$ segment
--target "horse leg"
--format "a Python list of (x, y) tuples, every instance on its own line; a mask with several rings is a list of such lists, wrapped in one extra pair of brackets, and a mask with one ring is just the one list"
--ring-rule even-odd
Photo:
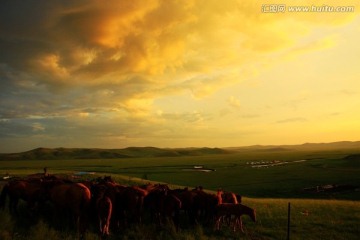
[(14, 203), (15, 199), (14, 198), (10, 196), (9, 199), (9, 207), (8, 205), (9, 209), (10, 214), (14, 214)]
[(9, 207), (10, 213), (11, 213), (17, 216), (18, 214), (17, 207), (19, 200), (19, 198), (15, 197), (11, 197), (9, 203)]
[(28, 199), (27, 207), (30, 217), (35, 217), (36, 215), (39, 211), (39, 207), (37, 206), (37, 202), (35, 200), (31, 199), (29, 201)]
[(78, 238), (79, 239), (84, 239), (85, 237), (85, 229), (86, 231), (85, 223), (81, 221), (83, 221), (84, 220), (81, 215), (81, 213), (77, 213), (79, 214), (75, 214), (75, 222), (76, 230)]
[(82, 212), (80, 212), (76, 214), (76, 221), (77, 231), (79, 234), (79, 239), (84, 239), (85, 237), (86, 232), (88, 225), (88, 221), (86, 213)]
[(243, 234), (244, 232), (242, 220), (240, 215), (237, 219), (238, 224), (239, 228), (240, 229)]
[(105, 227), (104, 231), (107, 237), (110, 233), (109, 232), (110, 221), (110, 218), (107, 218), (106, 221)]
[(104, 237), (108, 236), (109, 235), (109, 231), (110, 219), (105, 217), (99, 217), (99, 222), (100, 234), (101, 238)]
[(159, 227), (160, 226), (162, 225), (161, 213), (156, 211), (155, 214), (155, 220)]
[(6, 184), (3, 188), (0, 195), (0, 209), (5, 209), (6, 202), (6, 198), (9, 193), (9, 184)]
[(98, 218), (99, 224), (100, 236), (103, 236), (103, 228), (102, 219), (100, 215)]
[(215, 227), (214, 225), (215, 230), (220, 230), (220, 222), (222, 218), (222, 216), (221, 216), (217, 217), (217, 218), (215, 222)]
[(235, 215), (233, 219), (232, 218), (233, 232), (236, 232), (236, 229), (238, 225), (238, 219), (236, 215)]
[(195, 211), (191, 209), (189, 210), (188, 211), (188, 216), (190, 225), (195, 225), (196, 221)]
[(180, 210), (176, 209), (175, 212), (174, 216), (173, 217), (173, 221), (176, 228), (176, 231), (179, 231), (180, 221)]

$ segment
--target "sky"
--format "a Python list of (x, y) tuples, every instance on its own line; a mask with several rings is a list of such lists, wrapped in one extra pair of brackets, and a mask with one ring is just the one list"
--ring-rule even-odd
[[(130, 146), (148, 146), (172, 148), (183, 147), (229, 147), (261, 144), (265, 145), (298, 144), (309, 142), (360, 141), (360, 2), (356, 0), (270, 1), (274, 4), (286, 4), (283, 12), (271, 12), (268, 0), (109, 0), (105, 1), (93, 0), (66, 1), (62, 0), (2, 0), (0, 4), (0, 152), (18, 152), (40, 147), (124, 148)], [(292, 12), (289, 8), (294, 6), (307, 7), (323, 7), (317, 12)], [(324, 8), (325, 7), (352, 6), (353, 12), (331, 12)]]

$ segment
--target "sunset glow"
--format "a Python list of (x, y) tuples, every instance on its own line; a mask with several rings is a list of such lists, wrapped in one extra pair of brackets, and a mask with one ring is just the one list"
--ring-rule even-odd
[[(263, 12), (269, 1), (238, 0), (199, 0), (187, 1), (165, 0), (98, 1), (94, 0), (78, 1), (34, 1), (6, 0), (0, 4), (0, 152), (17, 152), (39, 147), (73, 147), (120, 148), (132, 146), (179, 147), (224, 147), (260, 144), (299, 144), (307, 142), (329, 142), (347, 140), (351, 141), (360, 140), (360, 31), (360, 1), (334, 1), (328, 0), (306, 1), (280, 1), (287, 8), (282, 12)], [(351, 12), (290, 12), (288, 6), (340, 6), (354, 6)]]

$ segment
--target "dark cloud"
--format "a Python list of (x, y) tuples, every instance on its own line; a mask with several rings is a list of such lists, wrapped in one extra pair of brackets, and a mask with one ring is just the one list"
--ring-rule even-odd
[[(197, 100), (202, 99), (245, 78), (242, 69), (264, 60), (262, 54), (293, 44), (295, 38), (304, 33), (302, 24), (312, 15), (259, 15), (261, 2), (213, 1), (123, 0), (109, 0), (105, 2), (96, 0), (81, 0), (77, 1), (57, 0), (48, 1), (42, 0), (2, 0), (0, 11), (0, 133), (5, 147), (9, 147), (11, 143), (5, 143), (7, 137), (20, 139), (25, 144), (34, 145), (43, 142), (61, 145), (73, 142), (80, 145), (82, 141), (97, 142), (122, 136), (132, 143), (129, 139), (160, 137), (163, 128), (162, 123), (167, 122), (171, 133), (172, 124), (181, 122), (191, 130), (201, 123), (212, 120), (213, 115), (201, 111), (193, 112), (168, 113), (160, 117), (154, 114), (153, 102), (162, 97), (188, 92)], [(333, 16), (327, 13), (324, 18), (314, 23), (327, 24)], [(232, 99), (232, 104), (238, 105), (237, 99)]]

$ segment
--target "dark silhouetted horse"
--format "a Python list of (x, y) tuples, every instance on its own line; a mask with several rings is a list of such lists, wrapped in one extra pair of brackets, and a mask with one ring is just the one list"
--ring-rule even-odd
[(151, 218), (156, 224), (161, 225), (165, 222), (164, 221), (172, 222), (177, 230), (179, 227), (180, 210), (182, 206), (181, 200), (169, 189), (167, 185), (159, 184), (149, 187), (148, 185), (147, 189), (150, 190), (146, 197), (144, 199), (144, 207), (150, 211)]
[(196, 190), (191, 190), (197, 194), (194, 197), (193, 209), (195, 217), (195, 222), (199, 223), (201, 222), (205, 224), (209, 224), (212, 220), (214, 216), (215, 212), (216, 205), (218, 204), (218, 196), (214, 194), (208, 193), (202, 190), (198, 190), (194, 189)]
[(48, 198), (53, 204), (56, 215), (61, 215), (66, 212), (69, 213), (74, 222), (78, 234), (81, 236), (84, 234), (88, 223), (88, 217), (89, 209), (91, 198), (91, 193), (88, 187), (81, 183), (76, 183), (59, 181), (55, 180), (44, 183), (46, 194)]
[(9, 211), (13, 214), (17, 214), (17, 206), (20, 199), (24, 200), (27, 204), (29, 209), (33, 210), (37, 202), (44, 200), (41, 193), (43, 189), (42, 189), (41, 185), (42, 179), (33, 179), (29, 180), (16, 180), (8, 182), (3, 188), (0, 197), (0, 208), (4, 209), (6, 203), (6, 199), (9, 195)]
[(144, 198), (149, 193), (145, 190), (138, 187), (118, 187), (118, 190), (116, 194), (116, 200), (115, 198), (117, 208), (117, 212), (118, 216), (122, 219), (125, 225), (132, 223), (141, 223), (141, 221), (143, 210), (143, 206)]
[(188, 218), (188, 222), (190, 225), (194, 225), (195, 223), (195, 212), (196, 210), (194, 208), (194, 198), (195, 198), (197, 194), (196, 191), (191, 191), (187, 188), (183, 188), (185, 189), (177, 189), (171, 190), (171, 193), (175, 195), (181, 202), (181, 209), (187, 217)]
[(221, 228), (221, 221), (222, 221), (224, 217), (230, 216), (234, 216), (233, 221), (233, 229), (235, 232), (237, 227), (238, 228), (243, 232), (244, 232), (243, 227), (241, 216), (244, 215), (248, 215), (255, 223), (256, 219), (256, 211), (253, 209), (242, 204), (224, 203), (225, 204), (220, 204), (216, 206), (216, 216), (215, 229), (218, 230)]
[(225, 203), (232, 203), (237, 204), (242, 202), (242, 198), (241, 195), (233, 193), (234, 192), (223, 192), (221, 198), (222, 196), (222, 202)]
[(100, 236), (102, 237), (106, 237), (110, 234), (109, 230), (110, 226), (110, 222), (112, 214), (112, 203), (111, 199), (103, 194), (99, 196), (96, 202), (96, 209), (100, 230)]

